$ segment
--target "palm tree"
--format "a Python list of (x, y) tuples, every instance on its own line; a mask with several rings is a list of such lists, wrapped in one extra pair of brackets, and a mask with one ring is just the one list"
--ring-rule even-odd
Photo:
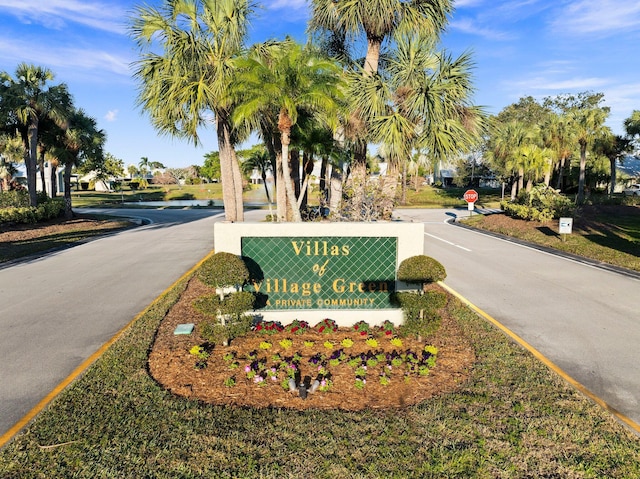
[(532, 130), (521, 122), (515, 121), (510, 121), (505, 124), (497, 125), (493, 130), (489, 145), (488, 157), (493, 169), (512, 179), (511, 200), (515, 199), (517, 194), (524, 186), (524, 159), (521, 153), (523, 148), (532, 143)]
[(258, 170), (260, 173), (268, 202), (271, 206), (272, 201), (267, 182), (267, 174), (269, 171), (273, 172), (273, 167), (271, 159), (265, 148), (257, 148), (252, 150), (250, 154), (242, 163), (242, 168), (245, 173), (250, 173), (254, 170)]
[(389, 161), (388, 179), (390, 183), (388, 196), (393, 196), (398, 173), (415, 151), (426, 151), (436, 162), (451, 154), (459, 154), (468, 150), (478, 143), (485, 128), (486, 116), (483, 111), (471, 104), (472, 89), (470, 72), (473, 66), (470, 55), (466, 53), (455, 59), (445, 52), (435, 52), (432, 40), (419, 35), (397, 37), (397, 47), (389, 57), (384, 76), (375, 74), (364, 76), (354, 76), (350, 83), (349, 95), (361, 108), (361, 113), (370, 126), (371, 140), (384, 145), (385, 156)]
[(49, 69), (23, 63), (17, 66), (14, 78), (4, 72), (0, 73), (0, 95), (7, 110), (9, 110), (23, 141), (25, 148), (25, 160), (29, 197), (31, 206), (37, 206), (36, 177), (37, 168), (38, 138), (40, 123), (44, 118), (49, 117), (58, 122), (64, 121), (65, 116), (72, 102), (71, 97), (65, 84), (51, 86), (47, 84), (54, 79), (54, 75)]
[[(552, 150), (555, 160), (554, 164), (558, 165), (558, 175), (556, 188), (562, 190), (564, 183), (565, 169), (572, 152), (572, 147), (573, 141), (571, 137), (571, 130), (566, 115), (556, 114), (550, 114), (541, 129), (545, 145)], [(547, 181), (544, 182), (548, 185)]]
[(593, 108), (585, 109), (579, 108), (570, 111), (570, 120), (575, 133), (580, 150), (580, 154), (579, 177), (577, 203), (582, 204), (585, 198), (585, 181), (586, 171), (587, 149), (589, 145), (593, 144), (596, 138), (602, 134), (604, 124), (609, 112), (608, 108)]
[[(235, 74), (232, 59), (240, 53), (247, 33), (248, 20), (257, 6), (252, 0), (220, 0), (215, 2), (202, 0), (164, 0), (159, 8), (145, 6), (136, 8), (130, 31), (142, 53), (134, 74), (140, 84), (138, 103), (150, 116), (154, 127), (163, 134), (184, 138), (199, 144), (199, 128), (211, 124), (212, 116), (215, 121), (220, 157), (221, 176), (226, 220), (243, 221), (242, 177), (234, 148), (240, 134), (231, 127), (231, 116), (234, 106), (229, 93)], [(161, 56), (152, 52), (157, 45), (163, 50)]]
[(633, 110), (629, 118), (624, 120), (624, 127), (627, 135), (633, 138), (640, 136), (640, 110)]
[(0, 183), (0, 189), (5, 191), (9, 190), (11, 180), (18, 170), (14, 165), (16, 163), (23, 162), (25, 149), (23, 143), (20, 138), (2, 134), (0, 137), (0, 179), (3, 183)]
[(141, 161), (138, 164), (139, 171), (142, 178), (146, 178), (146, 176), (149, 171), (149, 161), (148, 157), (141, 157)]
[(235, 124), (242, 124), (257, 113), (277, 110), (277, 124), (280, 135), (283, 181), (287, 197), (287, 203), (292, 213), (293, 221), (298, 222), (302, 220), (290, 171), (289, 158), (289, 149), (292, 128), (296, 123), (301, 110), (316, 113), (329, 112), (328, 121), (330, 121), (331, 113), (337, 109), (337, 100), (340, 96), (339, 81), (339, 66), (334, 62), (326, 59), (290, 40), (266, 45), (257, 45), (250, 56), (239, 59), (236, 63), (240, 70), (235, 84), (241, 101), (234, 112)]
[[(447, 16), (453, 11), (452, 0), (366, 0), (337, 2), (333, 0), (311, 0), (312, 14), (308, 29), (322, 38), (331, 37), (329, 43), (336, 45), (336, 40), (353, 46), (366, 40), (366, 55), (358, 71), (363, 77), (374, 75), (378, 71), (383, 43), (393, 41), (404, 35), (412, 35), (417, 32), (435, 42), (447, 24)], [(351, 114), (345, 131), (354, 143), (354, 155), (352, 169), (354, 184), (359, 188), (365, 188), (366, 168), (366, 149), (368, 129), (359, 111), (360, 105), (352, 101)], [(342, 52), (348, 52), (350, 47), (342, 45), (336, 49)], [(356, 208), (360, 200), (356, 197)]]
[(609, 128), (605, 128), (602, 135), (594, 141), (594, 149), (595, 152), (604, 156), (609, 160), (610, 168), (610, 180), (609, 197), (614, 195), (617, 178), (617, 161), (632, 149), (632, 142), (631, 138), (614, 135)]
[(65, 165), (64, 176), (64, 187), (65, 217), (70, 220), (73, 216), (71, 197), (71, 174), (73, 167), (78, 167), (83, 160), (98, 162), (104, 161), (103, 148), (106, 137), (105, 133), (97, 128), (96, 120), (86, 115), (82, 108), (72, 112), (69, 116), (56, 145), (52, 149), (52, 153)]

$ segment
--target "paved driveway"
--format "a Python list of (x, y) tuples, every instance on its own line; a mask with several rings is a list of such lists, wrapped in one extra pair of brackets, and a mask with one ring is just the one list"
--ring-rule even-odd
[[(130, 214), (144, 216), (154, 223), (0, 270), (0, 385), (0, 436), (7, 431), (77, 367), (213, 248), (213, 224), (223, 219), (222, 215), (210, 210), (173, 211), (133, 210)], [(640, 281), (469, 231), (444, 223), (453, 216), (466, 213), (453, 210), (401, 210), (397, 212), (403, 219), (425, 223), (425, 253), (441, 261), (447, 269), (447, 284), (523, 338), (609, 405), (640, 424), (640, 376), (636, 373), (640, 358), (640, 317), (637, 306)], [(248, 212), (246, 220), (261, 219), (265, 212)], [(125, 210), (114, 210), (114, 214), (124, 214)]]
[[(143, 218), (151, 224), (101, 238), (79, 246), (25, 261), (0, 270), (0, 420), (0, 437), (15, 424), (79, 365), (89, 357), (165, 290), (213, 249), (213, 224), (224, 219), (220, 211), (203, 209), (183, 210), (117, 210), (99, 210), (99, 212)], [(260, 217), (261, 212), (248, 212), (248, 216)]]
[(640, 310), (638, 304), (640, 292), (640, 280), (552, 254), (448, 224), (453, 217), (469, 215), (467, 210), (398, 210), (397, 215), (406, 220), (425, 223), (425, 253), (439, 260), (446, 267), (447, 275), (445, 283), (522, 338), (608, 405), (634, 421), (640, 429), (640, 375), (637, 368), (640, 363)]

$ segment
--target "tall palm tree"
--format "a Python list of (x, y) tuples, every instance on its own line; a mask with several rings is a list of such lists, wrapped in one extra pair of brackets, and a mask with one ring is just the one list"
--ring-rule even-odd
[[(418, 32), (424, 37), (436, 40), (447, 24), (447, 17), (453, 12), (453, 2), (449, 0), (369, 0), (337, 2), (333, 0), (311, 0), (312, 14), (308, 29), (322, 37), (331, 37), (330, 43), (343, 42), (349, 45), (356, 45), (366, 41), (366, 54), (364, 60), (360, 65), (359, 73), (365, 77), (378, 73), (383, 43), (387, 42), (391, 43), (401, 36)], [(368, 128), (359, 114), (360, 105), (352, 101), (351, 113), (346, 131), (354, 145), (354, 158), (351, 166), (354, 183), (364, 189), (366, 174), (366, 149)], [(349, 47), (342, 46), (337, 49), (343, 52), (349, 51)]]
[(79, 166), (83, 160), (98, 162), (104, 160), (103, 147), (106, 137), (105, 133), (97, 128), (97, 123), (95, 119), (86, 115), (82, 109), (77, 109), (70, 114), (61, 132), (58, 143), (52, 150), (52, 154), (64, 164), (64, 187), (65, 217), (70, 220), (73, 216), (71, 197), (71, 175), (73, 168)]
[(258, 170), (262, 179), (266, 197), (270, 205), (272, 201), (267, 182), (267, 175), (270, 171), (273, 172), (273, 166), (269, 153), (263, 148), (255, 148), (250, 154), (242, 163), (242, 168), (245, 173), (250, 173), (254, 170)]
[(609, 160), (610, 168), (610, 179), (609, 196), (613, 196), (615, 190), (617, 178), (617, 161), (624, 157), (624, 155), (632, 150), (632, 139), (628, 137), (623, 137), (619, 135), (614, 135), (612, 131), (607, 127), (603, 131), (601, 136), (594, 141), (594, 151), (598, 154), (602, 155)]
[(239, 59), (236, 63), (240, 70), (235, 84), (241, 99), (234, 113), (236, 124), (242, 123), (259, 112), (277, 111), (277, 123), (280, 136), (283, 179), (287, 197), (287, 202), (292, 214), (293, 221), (298, 222), (302, 220), (290, 171), (289, 158), (289, 149), (292, 128), (296, 123), (302, 110), (315, 113), (330, 112), (326, 119), (330, 120), (332, 112), (337, 109), (337, 100), (341, 93), (339, 82), (339, 67), (335, 62), (326, 59), (290, 40), (266, 45), (260, 45), (253, 49), (253, 54)]
[(38, 151), (38, 136), (40, 123), (45, 117), (49, 117), (59, 122), (64, 121), (65, 116), (72, 102), (71, 97), (65, 84), (50, 86), (49, 83), (55, 78), (51, 70), (42, 67), (21, 63), (16, 69), (15, 78), (4, 72), (0, 73), (0, 92), (5, 108), (9, 110), (24, 143), (25, 149), (25, 160), (29, 197), (31, 206), (37, 206), (36, 178)]
[(546, 146), (553, 151), (554, 165), (557, 165), (558, 175), (556, 184), (556, 188), (562, 190), (564, 183), (565, 169), (570, 158), (572, 151), (573, 140), (571, 137), (572, 133), (566, 115), (560, 114), (550, 114), (543, 124), (542, 129), (543, 140)]
[(493, 169), (501, 173), (506, 177), (510, 177), (512, 181), (511, 186), (511, 200), (515, 199), (517, 194), (524, 186), (524, 159), (521, 153), (523, 148), (532, 143), (532, 130), (526, 125), (521, 122), (515, 121), (510, 121), (505, 124), (497, 125), (493, 129), (489, 145), (488, 157)]
[(570, 120), (576, 136), (580, 151), (579, 177), (577, 203), (582, 204), (585, 198), (585, 184), (587, 153), (587, 149), (602, 133), (605, 127), (604, 124), (609, 112), (608, 108), (590, 108), (586, 109), (580, 108), (576, 108), (570, 111)]
[(138, 167), (140, 172), (141, 177), (146, 180), (146, 176), (149, 171), (149, 165), (150, 163), (148, 157), (141, 157), (141, 161), (138, 163)]
[(624, 120), (624, 127), (627, 135), (633, 138), (640, 137), (640, 110), (633, 110), (629, 118)]
[[(233, 130), (230, 119), (234, 106), (229, 93), (235, 74), (232, 60), (241, 51), (247, 34), (248, 22), (257, 5), (251, 0), (163, 0), (160, 7), (143, 6), (136, 9), (129, 31), (141, 50), (141, 59), (136, 62), (135, 76), (140, 84), (138, 103), (149, 114), (156, 129), (162, 133), (199, 143), (198, 129), (215, 121), (220, 157), (221, 176), (226, 220), (243, 221), (242, 178), (234, 147), (238, 140), (238, 132)], [(163, 53), (158, 55), (152, 51), (158, 45)]]
[(398, 173), (416, 150), (426, 151), (435, 162), (449, 155), (465, 152), (478, 143), (485, 128), (486, 116), (482, 110), (471, 104), (472, 87), (471, 82), (471, 70), (473, 66), (470, 55), (466, 53), (455, 59), (445, 52), (435, 52), (433, 40), (419, 35), (397, 37), (396, 48), (389, 57), (384, 76), (374, 75), (355, 77), (351, 79), (349, 94), (361, 107), (361, 111), (370, 127), (372, 141), (385, 145), (385, 156), (389, 161), (390, 195), (394, 193)]

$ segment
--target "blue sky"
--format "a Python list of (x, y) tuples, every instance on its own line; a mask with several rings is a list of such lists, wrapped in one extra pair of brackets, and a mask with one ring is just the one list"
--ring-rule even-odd
[[(476, 65), (474, 74), (476, 89), (475, 102), (494, 114), (527, 94), (537, 98), (584, 91), (603, 92), (611, 113), (608, 125), (617, 133), (622, 133), (622, 123), (634, 109), (640, 109), (640, 65), (635, 47), (640, 44), (640, 1), (631, 0), (456, 0), (454, 12), (441, 45), (455, 55), (471, 49)], [(153, 130), (148, 119), (135, 105), (136, 85), (131, 75), (131, 63), (137, 59), (136, 50), (126, 31), (127, 20), (134, 7), (143, 2), (118, 0), (0, 0), (0, 69), (13, 75), (19, 62), (49, 67), (56, 75), (54, 83), (64, 82), (68, 85), (77, 106), (83, 108), (107, 134), (106, 150), (128, 164), (138, 164), (142, 155), (171, 167), (180, 167), (203, 163), (203, 154), (217, 149), (213, 127), (201, 133), (202, 146), (197, 148), (186, 142), (160, 136)], [(303, 42), (309, 7), (304, 0), (263, 1), (258, 18), (253, 20), (250, 43), (289, 35)], [(147, 4), (158, 4), (156, 0), (147, 0)]]

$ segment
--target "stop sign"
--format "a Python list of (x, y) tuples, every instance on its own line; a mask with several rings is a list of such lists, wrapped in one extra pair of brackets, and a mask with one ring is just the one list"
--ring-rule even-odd
[(463, 196), (464, 200), (469, 203), (476, 203), (479, 197), (478, 193), (475, 190), (471, 189), (465, 192)]

